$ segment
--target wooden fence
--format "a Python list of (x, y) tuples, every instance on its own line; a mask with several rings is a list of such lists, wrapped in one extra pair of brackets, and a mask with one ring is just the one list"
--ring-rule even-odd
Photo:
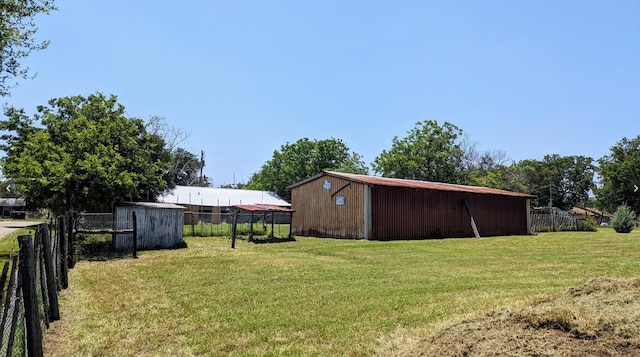
[(0, 356), (43, 356), (42, 338), (44, 329), (48, 328), (50, 323), (60, 319), (58, 303), (58, 294), (61, 289), (68, 287), (68, 270), (75, 262), (71, 253), (72, 245), (69, 240), (72, 236), (70, 216), (56, 218), (54, 228), (45, 223), (38, 225), (34, 235), (22, 235), (18, 237), (19, 253), (11, 256), (10, 261), (5, 263), (0, 276), (0, 284), (3, 288), (0, 322)]
[(532, 232), (547, 232), (570, 231), (578, 231), (584, 229), (584, 221), (586, 220), (586, 216), (582, 215), (565, 215), (559, 214), (554, 211), (550, 212), (537, 212), (531, 212), (531, 228)]

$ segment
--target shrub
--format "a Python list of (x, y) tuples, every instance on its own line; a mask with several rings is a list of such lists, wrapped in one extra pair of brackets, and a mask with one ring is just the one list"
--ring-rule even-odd
[(627, 205), (623, 205), (618, 207), (615, 213), (611, 222), (611, 226), (619, 233), (628, 233), (632, 231), (635, 225), (635, 221), (636, 215)]
[(581, 230), (584, 231), (593, 231), (593, 232), (597, 231), (597, 223), (594, 217), (589, 215), (587, 215), (585, 219), (582, 221)]

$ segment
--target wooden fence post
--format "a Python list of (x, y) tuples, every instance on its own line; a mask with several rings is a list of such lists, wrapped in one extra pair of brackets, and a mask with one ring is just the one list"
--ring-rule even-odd
[(75, 231), (74, 233), (75, 217), (75, 213), (70, 211), (67, 230), (68, 239), (67, 240), (67, 250), (64, 254), (68, 260), (68, 268), (72, 270), (75, 265), (74, 248), (74, 239)]
[(234, 249), (235, 249), (236, 232), (237, 216), (237, 211), (234, 207), (233, 211), (232, 226), (231, 228), (232, 232), (232, 243), (231, 248)]
[(133, 235), (133, 258), (138, 258), (137, 253), (138, 246), (137, 227), (137, 222), (136, 215), (135, 211), (132, 211)]
[(66, 230), (66, 222), (69, 216), (67, 212), (64, 216), (60, 217), (58, 236), (60, 240), (60, 253), (58, 258), (61, 262), (61, 285), (64, 290), (68, 287), (68, 261), (67, 256), (68, 246)]
[(35, 260), (32, 239), (31, 235), (23, 235), (18, 237), (20, 254), (20, 271), (22, 278), (22, 287), (25, 315), (25, 321), (26, 345), (29, 356), (34, 356), (39, 357), (43, 356), (42, 339), (42, 330), (40, 320), (36, 285)]
[(58, 290), (55, 274), (53, 259), (51, 251), (51, 245), (49, 231), (44, 225), (40, 225), (42, 233), (42, 239), (44, 250), (44, 259), (47, 282), (47, 288), (49, 303), (49, 309), (48, 313), (50, 321), (55, 321), (60, 319), (58, 300), (57, 294)]

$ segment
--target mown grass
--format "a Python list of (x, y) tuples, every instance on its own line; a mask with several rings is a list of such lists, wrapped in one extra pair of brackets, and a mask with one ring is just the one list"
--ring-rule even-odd
[(548, 233), (532, 236), (412, 241), (363, 241), (304, 238), (282, 244), (255, 244), (240, 240), (233, 251), (227, 238), (188, 238), (186, 249), (139, 252), (139, 259), (117, 259), (106, 261), (80, 261), (70, 273), (70, 288), (61, 293), (62, 320), (55, 322), (45, 336), (45, 353), (51, 356), (216, 356), (278, 355), (361, 356), (378, 354), (398, 331), (427, 330), (431, 327), (474, 313), (480, 313), (502, 306), (519, 306), (584, 283), (592, 278), (604, 276), (618, 278), (640, 276), (640, 230), (624, 235), (608, 231)]

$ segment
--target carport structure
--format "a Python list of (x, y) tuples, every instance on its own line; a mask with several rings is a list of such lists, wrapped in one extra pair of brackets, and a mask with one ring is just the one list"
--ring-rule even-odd
[[(249, 240), (251, 241), (254, 235), (253, 228), (254, 215), (266, 214), (270, 213), (271, 222), (271, 232), (268, 238), (274, 238), (275, 217), (277, 212), (288, 213), (291, 218), (291, 224), (293, 224), (292, 218), (294, 210), (289, 208), (275, 205), (263, 204), (248, 204), (246, 205), (236, 205), (232, 206), (233, 212), (232, 235), (232, 248), (235, 248), (235, 241), (237, 229), (237, 218), (239, 212), (245, 212), (251, 214), (251, 219)], [(293, 236), (291, 228), (287, 238), (292, 240)]]

